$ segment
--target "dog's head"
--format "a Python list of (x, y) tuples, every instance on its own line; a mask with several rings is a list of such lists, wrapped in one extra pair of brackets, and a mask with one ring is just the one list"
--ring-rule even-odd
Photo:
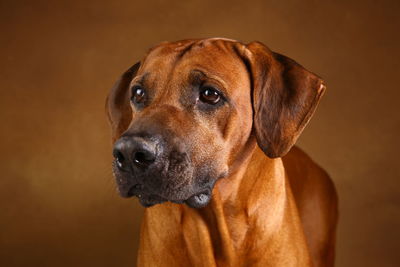
[(325, 87), (319, 78), (289, 58), (273, 52), (259, 42), (254, 42), (247, 45), (232, 40), (215, 38), (200, 40), (187, 40), (170, 43), (163, 43), (151, 49), (141, 62), (137, 63), (124, 73), (112, 89), (107, 100), (108, 115), (112, 127), (114, 146), (114, 158), (113, 169), (121, 195), (126, 197), (137, 196), (143, 206), (149, 206), (166, 201), (185, 203), (192, 207), (204, 207), (211, 200), (211, 193), (215, 183), (218, 179), (229, 175), (233, 163), (243, 151), (249, 138), (256, 137), (259, 146), (270, 157), (279, 157), (284, 155), (293, 145), (313, 113)]

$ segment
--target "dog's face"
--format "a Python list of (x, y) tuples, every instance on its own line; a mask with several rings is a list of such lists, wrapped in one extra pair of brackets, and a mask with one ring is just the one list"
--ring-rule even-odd
[[(283, 93), (267, 88), (275, 83), (282, 88), (282, 78), (275, 80), (274, 64), (279, 63), (265, 54), (273, 54), (268, 50), (263, 51), (258, 56), (260, 46), (250, 47), (234, 41), (222, 39), (208, 39), (204, 40), (189, 40), (162, 44), (151, 49), (143, 61), (126, 72), (112, 90), (108, 98), (108, 109), (115, 143), (113, 153), (115, 158), (113, 168), (120, 193), (123, 197), (137, 196), (143, 206), (149, 206), (166, 201), (185, 203), (194, 208), (204, 207), (210, 200), (213, 187), (217, 180), (230, 174), (232, 164), (238, 157), (252, 133), (256, 134), (259, 145), (272, 157), (280, 156), (288, 150), (301, 131), (305, 120), (307, 121), (320, 94), (317, 90), (304, 96), (287, 89)], [(290, 119), (289, 129), (280, 129), (284, 115)], [(277, 110), (287, 100), (291, 106), (289, 110)], [(269, 89), (271, 94), (280, 94), (277, 100), (265, 100), (274, 96), (267, 95)], [(271, 112), (286, 113), (273, 118)], [(297, 113), (306, 108), (305, 115)], [(313, 79), (319, 79), (307, 71)], [(271, 77), (265, 77), (269, 71)], [(289, 113), (296, 113), (292, 118)], [(300, 65), (293, 65), (303, 69)]]

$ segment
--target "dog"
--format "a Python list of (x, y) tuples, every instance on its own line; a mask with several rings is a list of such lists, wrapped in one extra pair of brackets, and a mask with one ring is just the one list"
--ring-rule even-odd
[(107, 112), (112, 130), (113, 150), (113, 170), (119, 192), (124, 197), (136, 196), (145, 208), (137, 265), (142, 266), (334, 266), (335, 233), (338, 217), (338, 200), (334, 185), (327, 173), (294, 144), (313, 114), (325, 89), (323, 81), (317, 76), (286, 56), (273, 52), (260, 42), (245, 43), (225, 38), (211, 38), (164, 42), (150, 49), (141, 61), (129, 68), (116, 83), (107, 97)]

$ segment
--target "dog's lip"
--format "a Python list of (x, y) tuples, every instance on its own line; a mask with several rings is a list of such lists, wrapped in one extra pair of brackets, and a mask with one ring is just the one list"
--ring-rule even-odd
[(137, 196), (141, 204), (146, 207), (150, 207), (154, 205), (162, 203), (167, 201), (167, 200), (157, 195), (139, 195)]
[(139, 200), (142, 205), (146, 207), (150, 207), (154, 205), (169, 201), (176, 204), (186, 204), (193, 208), (201, 208), (207, 205), (211, 198), (211, 189), (209, 188), (203, 189), (188, 197), (183, 199), (170, 199), (158, 194), (155, 194), (143, 191), (144, 187), (142, 184), (135, 184), (126, 192), (126, 197), (131, 197), (136, 196)]
[(200, 192), (193, 195), (184, 202), (190, 207), (195, 208), (202, 208), (206, 206), (207, 206), (210, 201), (212, 196), (212, 192), (211, 189), (207, 189), (205, 190)]
[(137, 197), (141, 200), (152, 201), (152, 200), (165, 202), (169, 200), (160, 195), (149, 192), (143, 189), (145, 188), (144, 185), (138, 183), (130, 187), (127, 193), (127, 196), (130, 197), (136, 196)]
[(127, 193), (128, 197), (137, 196), (137, 197), (141, 197), (143, 195), (142, 191), (143, 189), (143, 185), (139, 184), (136, 184), (134, 185), (129, 189)]

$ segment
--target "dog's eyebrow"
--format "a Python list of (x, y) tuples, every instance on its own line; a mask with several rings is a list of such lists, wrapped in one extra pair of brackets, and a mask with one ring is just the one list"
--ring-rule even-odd
[(146, 79), (147, 80), (150, 73), (149, 72), (145, 72), (144, 74), (137, 76), (131, 81), (131, 84), (142, 84), (142, 85), (146, 83)]
[(208, 73), (206, 71), (198, 69), (195, 69), (190, 72), (190, 77), (195, 80), (202, 79), (206, 78), (207, 79), (217, 82), (218, 85), (222, 87), (221, 89), (223, 89), (227, 88), (227, 85), (225, 81), (219, 77)]

